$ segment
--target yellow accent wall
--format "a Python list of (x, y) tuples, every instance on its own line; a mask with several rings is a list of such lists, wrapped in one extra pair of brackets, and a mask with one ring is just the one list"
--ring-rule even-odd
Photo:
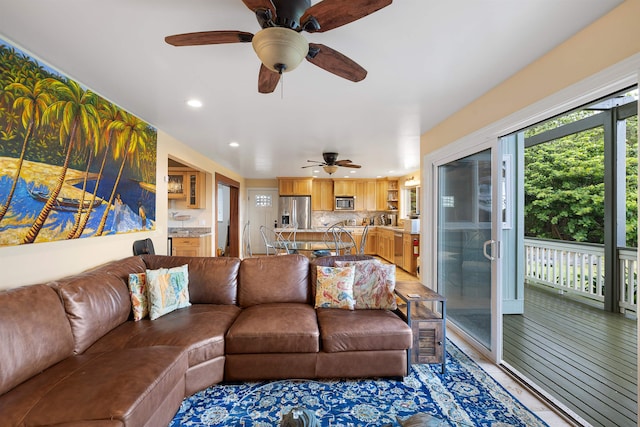
[(640, 0), (627, 0), (615, 9), (575, 35), (494, 88), (449, 117), (421, 136), (421, 157), (480, 129), (605, 69), (640, 52)]

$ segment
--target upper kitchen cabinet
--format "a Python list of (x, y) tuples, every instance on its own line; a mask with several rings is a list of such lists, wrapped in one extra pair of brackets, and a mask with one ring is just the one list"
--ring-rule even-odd
[(334, 196), (345, 196), (354, 197), (356, 194), (356, 184), (354, 180), (350, 179), (334, 179), (333, 183), (333, 188)]
[(399, 191), (397, 179), (381, 179), (376, 182), (376, 209), (382, 211), (398, 211), (398, 197)]
[(168, 199), (186, 199), (186, 186), (184, 180), (184, 173), (169, 170), (168, 187)]
[(204, 181), (205, 177), (203, 173), (189, 168), (171, 167), (169, 168), (168, 199), (178, 199), (186, 201), (186, 207), (192, 209), (200, 209), (204, 208), (206, 203), (205, 198), (205, 187), (206, 183)]
[(278, 177), (279, 195), (284, 196), (312, 196), (312, 178), (286, 178)]
[(355, 190), (355, 211), (376, 211), (376, 180), (359, 180), (355, 182), (355, 183), (356, 192)]
[(399, 201), (399, 180), (389, 180), (388, 184), (387, 195), (387, 203), (388, 205), (387, 210), (394, 211), (398, 211)]
[(334, 207), (333, 181), (329, 179), (314, 179), (312, 185), (312, 195), (311, 199), (312, 205), (312, 210), (317, 211), (332, 211)]

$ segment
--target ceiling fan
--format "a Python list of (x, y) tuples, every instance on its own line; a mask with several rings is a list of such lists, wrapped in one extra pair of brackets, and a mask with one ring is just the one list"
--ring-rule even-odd
[(337, 160), (339, 154), (334, 152), (324, 152), (323, 157), (324, 161), (311, 160), (307, 160), (307, 162), (316, 163), (313, 165), (304, 166), (301, 168), (306, 168), (313, 167), (322, 166), (325, 171), (330, 175), (336, 172), (338, 167), (361, 168), (361, 165), (353, 164), (351, 160)]
[(188, 46), (233, 43), (251, 43), (262, 63), (259, 73), (258, 88), (260, 93), (270, 93), (274, 91), (283, 72), (292, 71), (305, 58), (313, 64), (338, 76), (354, 82), (362, 81), (366, 76), (367, 71), (348, 57), (322, 44), (309, 43), (299, 32), (324, 32), (357, 20), (391, 4), (393, 0), (324, 0), (311, 6), (311, 0), (242, 0), (247, 7), (254, 12), (262, 30), (255, 34), (242, 31), (209, 31), (178, 34), (165, 37), (166, 42), (174, 46)]

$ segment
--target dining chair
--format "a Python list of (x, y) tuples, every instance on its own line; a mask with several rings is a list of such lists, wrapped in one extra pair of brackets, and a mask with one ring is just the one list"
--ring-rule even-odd
[(365, 252), (366, 242), (369, 229), (369, 225), (366, 225), (363, 230), (361, 241), (357, 253), (363, 255)]
[(242, 236), (243, 244), (243, 257), (245, 258), (249, 258), (253, 256), (252, 254), (251, 239), (250, 221), (247, 221), (243, 228)]
[(271, 255), (271, 251), (275, 255), (289, 254), (289, 248), (290, 242), (284, 239), (282, 235), (271, 228), (261, 225), (260, 228), (260, 232), (266, 247), (266, 255)]
[(138, 240), (134, 241), (133, 246), (133, 254), (136, 255), (151, 254), (155, 254), (153, 242), (150, 238), (146, 238), (148, 239)]
[[(342, 223), (338, 223), (331, 226), (327, 231), (331, 233), (334, 243), (335, 255), (351, 254), (351, 251), (356, 248), (355, 240), (351, 232), (350, 232), (343, 227)], [(341, 249), (341, 244), (346, 243), (350, 245)]]

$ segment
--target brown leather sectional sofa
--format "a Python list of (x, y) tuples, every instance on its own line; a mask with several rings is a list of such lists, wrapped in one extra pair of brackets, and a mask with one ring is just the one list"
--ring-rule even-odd
[[(411, 330), (399, 317), (387, 310), (367, 310), (313, 309), (314, 271), (305, 257), (299, 255), (277, 256), (246, 259), (179, 257), (144, 255), (115, 261), (86, 272), (49, 283), (16, 288), (0, 293), (0, 426), (161, 426), (169, 423), (185, 397), (219, 382), (292, 378), (405, 376), (407, 367), (406, 351), (411, 345)], [(167, 314), (155, 320), (131, 321), (131, 304), (127, 284), (129, 274), (162, 267), (166, 268), (188, 264), (191, 306)], [(320, 264), (332, 264), (334, 257), (318, 258)]]

